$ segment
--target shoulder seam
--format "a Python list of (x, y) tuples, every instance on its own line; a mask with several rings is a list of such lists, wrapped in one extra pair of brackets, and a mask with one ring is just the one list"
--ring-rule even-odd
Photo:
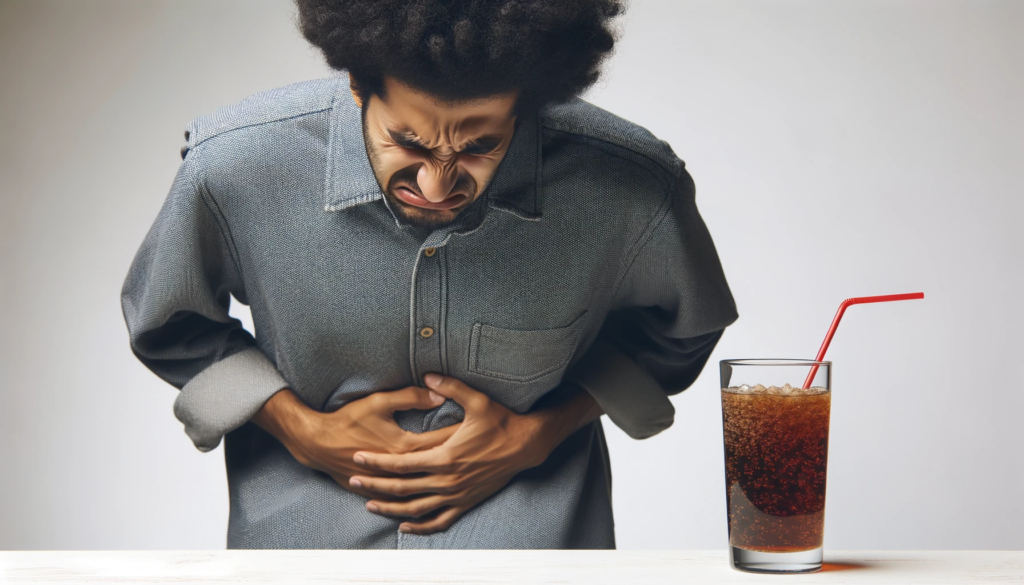
[[(543, 129), (570, 137), (584, 143), (596, 143), (611, 147), (616, 150), (621, 150), (629, 152), (649, 162), (667, 175), (668, 179), (667, 181), (653, 173), (660, 182), (671, 184), (677, 177), (676, 172), (670, 167), (664, 163), (648, 155), (617, 143), (601, 138), (585, 134), (576, 133), (545, 125), (542, 125)], [(619, 158), (628, 162), (636, 162), (613, 152), (609, 152), (610, 155)], [(647, 169), (649, 172), (653, 169)]]
[(628, 274), (638, 258), (652, 238), (654, 233), (658, 229), (668, 216), (675, 204), (675, 199), (672, 195), (678, 179), (674, 178), (667, 187), (658, 209), (639, 238), (634, 243), (626, 256), (629, 260), (622, 263), (622, 267), (612, 287), (610, 298), (615, 299)]
[(191, 119), (186, 126), (186, 140), (188, 148), (193, 148), (210, 139), (237, 130), (256, 127), (299, 118), (328, 111), (335, 107), (341, 82), (340, 78), (334, 77), (299, 82), (253, 94), (235, 103), (223, 106), (210, 112)]
[(251, 128), (306, 116), (331, 110), (333, 106), (328, 106), (321, 108), (302, 112), (298, 114), (282, 116), (277, 118), (255, 122), (238, 126), (229, 127), (218, 130), (204, 136), (189, 148), (196, 148), (201, 144), (213, 138), (239, 130)]
[(202, 202), (213, 216), (217, 225), (220, 237), (226, 244), (228, 253), (238, 275), (239, 281), (244, 290), (245, 279), (241, 267), (241, 263), (231, 230), (219, 205), (205, 184), (205, 175), (200, 154), (197, 149), (193, 148), (190, 153), (195, 157), (195, 170), (192, 174), (193, 185)]

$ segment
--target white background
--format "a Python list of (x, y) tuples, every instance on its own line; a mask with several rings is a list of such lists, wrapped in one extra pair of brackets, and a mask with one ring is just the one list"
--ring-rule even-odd
[[(926, 300), (850, 309), (828, 355), (835, 363), (826, 547), (1024, 549), (1021, 308), (1024, 195), (1024, 1), (670, 1), (636, 0), (623, 23), (624, 36), (604, 78), (587, 96), (597, 104), (646, 127), (672, 144), (697, 181), (699, 206), (713, 234), (741, 314), (712, 357), (811, 357), (840, 301), (849, 296), (925, 291)], [(185, 125), (191, 118), (260, 90), (329, 74), (319, 57), (298, 35), (288, 1), (60, 1), (0, 1), (0, 549), (223, 548), (228, 510), (222, 455), (196, 452), (170, 411), (176, 391), (145, 370), (130, 353), (117, 297), (126, 269), (172, 182)], [(717, 367), (711, 366), (690, 390), (673, 399), (678, 409), (675, 427), (652, 439), (635, 443), (608, 423), (619, 548), (724, 548), (726, 540)]]

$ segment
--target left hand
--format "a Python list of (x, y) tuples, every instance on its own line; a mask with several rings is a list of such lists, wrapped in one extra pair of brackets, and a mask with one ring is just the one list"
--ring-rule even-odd
[(375, 453), (363, 451), (354, 453), (355, 462), (371, 469), (399, 474), (420, 474), (413, 477), (374, 477), (354, 474), (350, 479), (351, 485), (380, 493), (411, 498), (394, 501), (372, 499), (365, 504), (369, 511), (388, 516), (417, 518), (441, 510), (425, 521), (403, 523), (399, 528), (402, 532), (424, 535), (445, 530), (461, 515), (502, 488), (519, 472), (543, 463), (560, 439), (542, 431), (542, 420), (529, 414), (519, 415), (456, 379), (428, 373), (425, 377), (426, 385), (435, 392), (460, 404), (466, 413), (461, 425), (443, 444), (427, 450), (402, 454)]

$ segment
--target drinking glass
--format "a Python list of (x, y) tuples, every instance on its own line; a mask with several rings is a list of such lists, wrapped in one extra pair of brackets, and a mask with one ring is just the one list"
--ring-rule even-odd
[[(726, 489), (731, 567), (744, 571), (774, 573), (800, 573), (820, 570), (822, 562), (827, 456), (831, 393), (831, 361), (769, 359), (744, 359), (720, 361), (726, 476)], [(801, 388), (812, 371), (814, 375), (807, 390)]]

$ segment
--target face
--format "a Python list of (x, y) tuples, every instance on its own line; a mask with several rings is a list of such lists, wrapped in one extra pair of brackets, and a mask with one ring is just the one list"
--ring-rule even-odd
[(403, 223), (435, 229), (447, 224), (481, 195), (507, 151), (514, 133), (516, 93), (502, 94), (464, 101), (443, 101), (391, 78), (384, 77), (384, 98), (373, 94), (364, 105), (354, 92), (357, 103), (363, 109), (365, 142), (371, 165), (390, 207)]

